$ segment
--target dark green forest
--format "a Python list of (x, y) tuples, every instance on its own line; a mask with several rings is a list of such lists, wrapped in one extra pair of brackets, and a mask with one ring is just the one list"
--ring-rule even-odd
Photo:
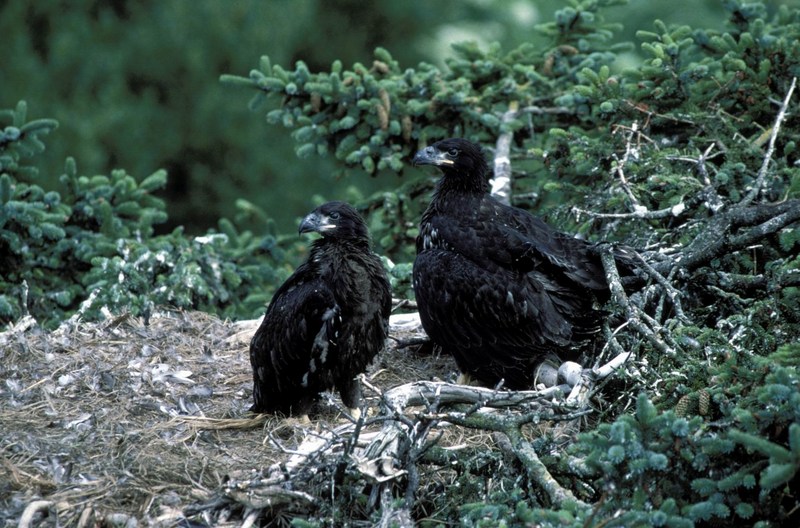
[[(635, 358), (591, 390), (592, 421), (567, 447), (547, 435), (531, 440), (520, 432), (533, 418), (447, 417), (465, 427), (504, 435), (510, 447), (470, 456), (447, 494), (408, 477), (381, 487), (408, 516), (466, 526), (794, 526), (800, 515), (800, 192), (800, 93), (800, 2), (581, 0), (562, 2), (273, 1), (259, 2), (0, 1), (0, 29), (6, 51), (0, 74), (0, 324), (10, 327), (29, 314), (47, 330), (73, 315), (94, 321), (124, 311), (145, 319), (161, 307), (204, 311), (235, 320), (259, 317), (274, 290), (304, 256), (307, 241), (296, 235), (297, 218), (327, 199), (347, 199), (365, 215), (397, 298), (414, 300), (409, 279), (419, 218), (432, 191), (434, 175), (409, 165), (415, 150), (438, 139), (459, 135), (482, 143), (491, 161), (510, 158), (510, 201), (562, 229), (594, 241), (624, 244), (640, 252), (646, 283), (633, 290), (616, 289), (607, 309), (622, 323), (605, 329), (607, 345), (597, 363), (623, 353)], [(319, 504), (298, 526), (325, 526), (382, 519), (364, 481), (349, 473), (353, 491)], [(402, 467), (452, 463), (431, 438), (410, 434), (401, 458)], [(507, 464), (496, 476), (511, 492), (483, 495), (474, 480)], [(424, 431), (432, 418), (417, 415), (408, 431)], [(342, 518), (346, 511), (360, 512), (361, 519)]]
[[(496, 41), (507, 51), (527, 41), (541, 47), (548, 42), (533, 26), (549, 20), (561, 1), (532, 2), (501, 0), (486, 2), (439, 1), (434, 9), (429, 2), (413, 0), (399, 4), (391, 1), (237, 0), (221, 2), (145, 2), (81, 0), (76, 2), (4, 0), (0, 4), (0, 27), (6, 52), (0, 71), (0, 101), (5, 109), (14, 108), (19, 100), (27, 101), (31, 118), (56, 118), (60, 128), (33, 164), (40, 169), (36, 181), (47, 190), (57, 190), (66, 157), (74, 157), (82, 174), (96, 175), (122, 168), (139, 180), (162, 168), (170, 174), (166, 186), (157, 193), (167, 202), (168, 219), (155, 227), (160, 234), (182, 225), (189, 234), (201, 234), (217, 225), (218, 218), (239, 218), (247, 228), (263, 229), (247, 207), (237, 207), (237, 201), (245, 198), (278, 222), (281, 232), (292, 232), (298, 218), (310, 209), (314, 194), (333, 200), (366, 195), (376, 190), (394, 190), (401, 182), (394, 173), (371, 179), (358, 172), (345, 175), (342, 166), (329, 157), (294, 157), (293, 144), (287, 132), (266, 123), (244, 105), (249, 97), (218, 82), (220, 74), (246, 74), (265, 53), (276, 63), (289, 67), (302, 59), (312, 71), (328, 70), (336, 59), (348, 68), (357, 62), (370, 65), (375, 47), (386, 47), (405, 69), (423, 61), (441, 66), (453, 54), (450, 43), (478, 39), (483, 47)], [(635, 30), (651, 28), (654, 19), (720, 29), (725, 17), (717, 0), (694, 2), (684, 0), (667, 11), (656, 3), (639, 1), (608, 9), (607, 19), (625, 23), (612, 39), (635, 42)], [(625, 51), (625, 64), (638, 54), (635, 44)]]

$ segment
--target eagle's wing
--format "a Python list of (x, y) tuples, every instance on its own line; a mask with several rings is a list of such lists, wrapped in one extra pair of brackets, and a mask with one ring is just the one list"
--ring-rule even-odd
[[(319, 377), (321, 364), (336, 357), (336, 338), (341, 320), (339, 307), (330, 288), (319, 278), (307, 275), (302, 265), (276, 292), (264, 319), (251, 341), (250, 354), (253, 368), (256, 391), (262, 392), (264, 398), (271, 397), (289, 401), (316, 392), (321, 384)], [(262, 402), (264, 407), (281, 408), (280, 402)], [(257, 393), (256, 400), (258, 407), (259, 397)]]
[[(560, 349), (596, 331), (598, 318), (592, 307), (592, 297), (584, 285), (576, 282), (570, 275), (578, 276), (585, 271), (570, 260), (585, 242), (577, 240), (574, 248), (547, 225), (531, 216), (483, 202), (481, 207), (458, 211), (459, 215), (443, 214), (432, 217), (425, 235), (432, 237), (428, 247), (418, 253), (414, 268), (414, 284), (423, 324), (433, 339), (460, 358), (462, 370), (478, 370), (487, 364), (503, 373), (495, 378), (515, 376), (515, 371), (530, 363), (531, 357)], [(531, 375), (520, 371), (519, 379)]]

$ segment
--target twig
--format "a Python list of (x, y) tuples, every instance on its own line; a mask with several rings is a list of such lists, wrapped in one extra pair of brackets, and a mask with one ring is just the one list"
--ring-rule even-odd
[(640, 219), (657, 219), (671, 217), (676, 217), (683, 213), (686, 207), (684, 203), (682, 202), (673, 206), (659, 210), (651, 211), (644, 206), (637, 204), (633, 206), (633, 212), (627, 213), (599, 213), (575, 207), (572, 208), (572, 211), (577, 214), (584, 214), (596, 218), (623, 219), (639, 218)]
[[(433, 428), (438, 424), (438, 420), (417, 420), (411, 430), (411, 434), (408, 439), (410, 446), (409, 453), (406, 461), (405, 468), (407, 472), (407, 481), (405, 493), (405, 503), (406, 509), (410, 511), (413, 507), (415, 498), (420, 482), (420, 474), (417, 467), (417, 463), (429, 448), (436, 444), (443, 434), (440, 433), (436, 438), (431, 441), (426, 441), (426, 439)], [(439, 406), (434, 403), (434, 408)]]
[(268, 435), (273, 445), (283, 453), (292, 455), (280, 468), (283, 473), (290, 476), (295, 473), (297, 469), (310, 463), (330, 450), (333, 445), (346, 442), (341, 433), (351, 431), (355, 427), (351, 424), (346, 424), (337, 430), (329, 431), (325, 434), (320, 434), (310, 431), (306, 437), (296, 450), (291, 450), (284, 447), (274, 436), (271, 430)]
[(408, 299), (400, 299), (392, 298), (392, 311), (400, 309), (406, 309), (415, 310), (417, 309), (417, 305), (415, 301)]
[(90, 505), (84, 508), (81, 513), (77, 522), (77, 528), (84, 528), (92, 526), (95, 526), (94, 511), (93, 507)]
[(395, 342), (395, 349), (400, 350), (414, 346), (421, 345), (425, 344), (430, 342), (430, 339), (426, 337), (416, 337), (406, 338), (402, 339), (395, 336), (389, 335), (389, 339)]
[(311, 495), (302, 491), (287, 489), (281, 486), (274, 485), (264, 486), (258, 482), (253, 483), (249, 481), (240, 483), (236, 482), (229, 483), (224, 491), (225, 495), (253, 510), (258, 511), (267, 508), (274, 508), (283, 505), (291, 504), (308, 506), (316, 503), (317, 499)]
[(523, 107), (518, 111), (521, 113), (525, 113), (537, 115), (547, 115), (570, 114), (575, 114), (574, 110), (567, 107), (543, 107), (533, 105), (529, 106)]
[(54, 506), (55, 502), (46, 500), (36, 500), (28, 504), (24, 510), (21, 516), (18, 524), (19, 528), (26, 528), (30, 527), (34, 517), (37, 512), (47, 510)]
[(20, 303), (22, 310), (22, 315), (25, 317), (30, 317), (28, 308), (29, 286), (26, 279), (24, 279), (21, 284), (22, 288), (20, 295)]
[[(601, 355), (605, 354), (607, 348), (609, 348), (619, 356), (621, 354), (627, 353), (619, 343), (616, 338), (617, 334), (626, 327), (629, 325), (628, 321), (625, 321), (612, 331), (611, 332), (606, 320), (604, 324), (604, 334), (606, 338), (606, 343), (601, 351)], [(597, 365), (599, 365), (599, 357), (598, 361)]]
[(381, 515), (380, 519), (376, 525), (376, 528), (408, 528), (416, 526), (409, 509), (398, 507), (395, 503), (390, 489), (384, 488), (380, 495), (380, 509)]
[(63, 321), (53, 333), (57, 335), (63, 335), (68, 333), (77, 326), (78, 323), (85, 313), (91, 306), (100, 292), (99, 287), (91, 292), (88, 298), (81, 302), (78, 310), (71, 316), (67, 320)]
[(705, 162), (721, 154), (721, 152), (716, 152), (712, 157), (709, 152), (717, 145), (713, 141), (706, 149), (701, 156), (696, 159), (688, 156), (665, 156), (665, 159), (672, 161), (684, 161), (696, 165), (699, 173), (703, 178), (703, 183), (706, 185), (711, 185), (710, 177), (709, 177)]
[[(686, 324), (690, 322), (683, 311), (680, 298), (681, 294), (669, 281), (654, 268), (637, 252), (636, 256), (639, 261), (639, 265), (661, 286), (668, 297), (675, 311), (676, 316), (682, 323)], [(670, 273), (674, 273), (674, 269)]]
[(678, 156), (666, 156), (670, 160), (684, 161), (695, 164), (698, 172), (702, 178), (704, 186), (702, 193), (707, 196), (706, 203), (707, 207), (714, 212), (718, 212), (724, 205), (716, 190), (712, 185), (705, 162), (723, 153), (720, 151), (711, 156), (710, 153), (716, 145), (713, 141), (706, 149), (700, 157), (696, 159), (688, 157)]
[(588, 409), (576, 409), (572, 406), (565, 404), (563, 405), (553, 405), (552, 409), (544, 409), (518, 414), (503, 413), (495, 411), (490, 411), (485, 409), (468, 414), (457, 410), (432, 414), (423, 414), (419, 417), (430, 420), (436, 420), (476, 430), (503, 431), (509, 426), (519, 427), (527, 424), (545, 421), (550, 422), (569, 422), (585, 416), (593, 412)]
[(28, 330), (38, 324), (37, 322), (31, 315), (26, 315), (18, 320), (5, 331), (0, 334), (0, 346), (5, 346), (13, 339), (19, 339)]
[(255, 523), (261, 513), (262, 509), (255, 509), (248, 512), (243, 521), (241, 528), (251, 528)]
[(634, 122), (630, 128), (626, 138), (625, 152), (621, 160), (614, 153), (614, 158), (616, 162), (614, 169), (620, 181), (621, 186), (630, 199), (635, 212), (638, 208), (642, 207), (630, 188), (628, 181), (624, 173), (624, 168), (631, 156), (638, 158), (639, 154), (638, 147), (635, 151), (632, 147), (632, 138), (638, 131), (638, 122)]
[[(597, 391), (596, 385), (598, 381), (602, 380), (610, 376), (626, 362), (633, 353), (622, 351), (620, 353), (605, 364), (601, 366), (597, 366), (590, 370), (585, 369), (581, 372), (579, 381), (575, 384), (567, 398), (564, 404), (570, 408), (579, 409), (575, 418), (588, 414), (591, 410), (586, 410), (589, 400)], [(574, 422), (554, 429), (558, 432), (564, 434), (570, 434), (578, 431), (577, 424), (578, 423)]]
[(621, 367), (628, 361), (632, 354), (632, 352), (622, 352), (613, 358), (604, 365), (593, 369), (592, 372), (597, 379), (602, 379), (608, 377)]
[(367, 378), (365, 374), (359, 374), (359, 382), (364, 385), (364, 386), (382, 399), (383, 399), (383, 391), (378, 387), (372, 384)]
[(697, 123), (687, 118), (682, 118), (675, 115), (658, 113), (659, 112), (654, 112), (646, 105), (635, 103), (626, 100), (625, 103), (632, 109), (646, 115), (647, 117), (647, 123), (654, 116), (669, 121), (696, 126), (697, 126)]
[(754, 200), (761, 191), (771, 159), (773, 154), (776, 141), (781, 125), (785, 118), (788, 107), (798, 79), (794, 77), (773, 125), (767, 150), (760, 168), (754, 186), (740, 203), (740, 206), (748, 205)]
[(275, 437), (273, 431), (268, 431), (268, 437), (274, 447), (278, 449), (281, 453), (285, 454), (303, 456), (309, 456), (311, 452), (304, 451), (292, 450), (284, 447), (282, 443)]

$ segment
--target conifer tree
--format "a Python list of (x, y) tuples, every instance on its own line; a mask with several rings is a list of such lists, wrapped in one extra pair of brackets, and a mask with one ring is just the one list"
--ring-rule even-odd
[[(155, 308), (205, 309), (223, 314), (253, 317), (260, 313), (274, 285), (292, 269), (283, 261), (284, 247), (271, 222), (264, 220), (265, 232), (259, 237), (238, 229), (230, 220), (220, 219), (218, 228), (204, 237), (188, 238), (180, 227), (167, 235), (154, 236), (154, 225), (166, 221), (165, 203), (153, 193), (166, 185), (167, 175), (162, 169), (139, 181), (121, 169), (107, 175), (80, 175), (75, 160), (67, 158), (59, 189), (46, 191), (36, 182), (39, 177), (34, 159), (45, 150), (44, 136), (57, 128), (57, 122), (51, 119), (27, 120), (27, 104), (21, 101), (14, 110), (0, 110), (0, 235), (0, 324), (12, 323), (27, 315), (48, 328), (76, 315), (91, 320), (103, 317), (103, 310), (111, 313), (126, 311), (146, 319)], [(277, 257), (275, 266), (269, 265), (270, 257)]]
[[(264, 57), (248, 77), (225, 75), (221, 81), (254, 90), (251, 109), (272, 100), (266, 120), (291, 129), (298, 156), (331, 156), (352, 169), (369, 174), (409, 173), (407, 163), (415, 149), (444, 137), (463, 136), (483, 143), (494, 157), (495, 177), (509, 175), (502, 161), (510, 159), (510, 203), (546, 214), (552, 222), (596, 240), (623, 242), (640, 251), (645, 282), (626, 292), (609, 267), (615, 309), (625, 324), (607, 329), (608, 351), (634, 353), (638, 358), (605, 387), (598, 400), (609, 406), (605, 423), (581, 436), (570, 451), (547, 457), (552, 443), (508, 438), (523, 466), (542, 468), (530, 451), (538, 452), (559, 483), (516, 472), (525, 492), (472, 503), (466, 496), (450, 497), (450, 504), (465, 504), (454, 514), (466, 527), (529, 523), (545, 526), (626, 525), (693, 526), (717, 523), (786, 522), (797, 510), (797, 436), (799, 424), (796, 361), (782, 367), (800, 334), (799, 306), (800, 174), (797, 169), (800, 129), (792, 115), (800, 63), (800, 10), (783, 6), (770, 13), (759, 3), (725, 2), (729, 21), (724, 32), (658, 22), (636, 34), (645, 59), (636, 69), (617, 70), (614, 60), (624, 46), (612, 42), (614, 27), (604, 22), (603, 11), (618, 1), (573, 1), (538, 29), (550, 38), (548, 47), (484, 48), (468, 43), (455, 46), (444, 70), (429, 64), (400, 65), (387, 49), (376, 49), (373, 63), (346, 67), (336, 60), (327, 71), (313, 71), (302, 61), (287, 69)], [(414, 246), (408, 219), (416, 219), (431, 185), (425, 177), (408, 182), (390, 202), (377, 195), (363, 204), (385, 250)], [(549, 496), (573, 498), (548, 504), (541, 489), (560, 489)], [(636, 406), (633, 414), (622, 412), (621, 400)], [(776, 412), (757, 412), (767, 400)], [(405, 494), (420, 497), (424, 488)]]

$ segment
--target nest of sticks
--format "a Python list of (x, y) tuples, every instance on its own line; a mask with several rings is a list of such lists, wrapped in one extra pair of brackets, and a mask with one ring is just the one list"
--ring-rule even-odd
[(351, 420), (335, 396), (322, 399), (309, 422), (250, 413), (252, 379), (247, 344), (260, 321), (229, 322), (200, 312), (160, 312), (146, 323), (125, 313), (95, 324), (72, 319), (53, 332), (44, 331), (28, 317), (0, 335), (0, 425), (0, 465), (8, 479), (0, 479), (0, 523), (21, 526), (172, 526), (188, 522), (203, 525), (288, 525), (294, 517), (318, 519), (323, 523), (411, 525), (411, 518), (435, 518), (447, 489), (465, 478), (484, 494), (503, 481), (504, 465), (521, 465), (526, 478), (539, 479), (543, 493), (553, 500), (569, 498), (532, 453), (520, 455), (522, 444), (558, 423), (575, 424), (586, 411), (586, 383), (578, 382), (537, 391), (513, 392), (453, 384), (457, 370), (452, 359), (418, 346), (426, 338), (414, 316), (394, 317), (388, 346), (363, 377), (366, 410), (359, 421)]

